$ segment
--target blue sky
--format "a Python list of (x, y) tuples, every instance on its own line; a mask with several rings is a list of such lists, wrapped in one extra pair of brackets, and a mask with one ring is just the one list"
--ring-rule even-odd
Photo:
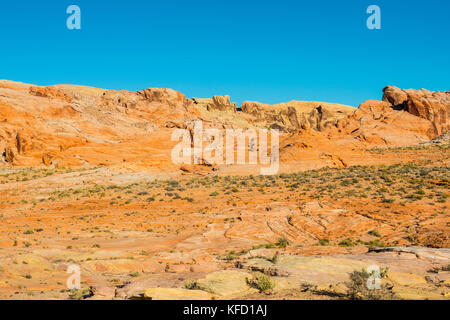
[[(214, 0), (165, 1), (139, 0), (115, 1), (111, 0), (31, 1), (0, 1), (0, 78), (43, 85), (58, 84), (79, 84), (111, 89), (139, 90), (149, 87), (168, 87), (181, 91), (188, 97), (209, 97), (215, 94), (229, 94), (233, 101), (255, 100), (266, 103), (275, 103), (293, 100), (314, 100), (342, 103), (356, 106), (368, 99), (381, 99), (381, 89), (388, 84), (405, 88), (426, 88), (432, 90), (450, 90), (450, 0), (369, 0), (314, 1)], [(66, 8), (72, 4), (78, 5), (82, 12), (82, 30), (71, 30), (66, 29)], [(366, 26), (366, 7), (375, 3), (381, 8), (382, 30), (368, 30)]]

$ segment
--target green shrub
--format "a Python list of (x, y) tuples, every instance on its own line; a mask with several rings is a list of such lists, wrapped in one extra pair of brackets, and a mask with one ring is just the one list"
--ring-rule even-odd
[[(348, 298), (354, 300), (391, 300), (396, 297), (392, 291), (392, 286), (385, 284), (381, 284), (379, 289), (370, 289), (367, 284), (369, 279), (373, 274), (368, 272), (364, 268), (360, 271), (353, 271), (350, 275), (350, 281), (345, 283), (348, 289), (347, 294)], [(383, 279), (387, 274), (388, 270), (386, 267), (385, 269), (381, 268), (380, 273), (380, 278)]]
[(348, 239), (342, 240), (339, 244), (339, 246), (346, 247), (352, 247), (356, 245), (351, 239), (347, 238)]
[(71, 294), (69, 295), (69, 299), (72, 300), (82, 300), (91, 296), (92, 296), (92, 292), (90, 288), (87, 288), (83, 289), (79, 289), (71, 290)]
[(376, 236), (377, 237), (381, 237), (380, 233), (376, 230), (371, 230), (367, 233), (370, 235)]
[(289, 245), (289, 241), (287, 239), (283, 238), (279, 238), (278, 242), (275, 245), (280, 248), (285, 248)]
[(196, 283), (195, 281), (188, 279), (184, 284), (185, 289), (191, 290), (195, 289), (197, 284)]
[(274, 288), (275, 284), (273, 280), (268, 276), (264, 274), (262, 274), (255, 276), (250, 282), (249, 280), (249, 285), (257, 289), (261, 292), (265, 292)]

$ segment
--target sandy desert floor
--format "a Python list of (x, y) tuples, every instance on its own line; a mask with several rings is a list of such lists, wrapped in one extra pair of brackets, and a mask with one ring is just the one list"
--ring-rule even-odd
[[(11, 168), (0, 171), (0, 299), (340, 299), (355, 298), (350, 289), (359, 284), (357, 279), (350, 283), (350, 273), (375, 265), (384, 271), (379, 298), (430, 299), (450, 299), (450, 233), (448, 144), (403, 148), (369, 150), (374, 156), (381, 155), (386, 159), (402, 159), (402, 162), (342, 168), (326, 168), (267, 176), (238, 174), (227, 175), (227, 169), (203, 173), (181, 172), (175, 176), (120, 166), (71, 168)], [(81, 290), (69, 290), (66, 283), (69, 276), (67, 269), (71, 264), (81, 268)]]

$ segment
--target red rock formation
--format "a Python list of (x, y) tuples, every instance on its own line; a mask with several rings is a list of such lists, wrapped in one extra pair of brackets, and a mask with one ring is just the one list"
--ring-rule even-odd
[(424, 89), (418, 90), (410, 89), (406, 90), (391, 86), (383, 88), (383, 101), (389, 102), (396, 109), (402, 109), (414, 115), (430, 121), (434, 126), (436, 137), (450, 129), (450, 91), (444, 92), (434, 92)]
[[(54, 165), (60, 162), (62, 166), (78, 166), (86, 164), (110, 164), (122, 162), (125, 155), (149, 159), (153, 149), (167, 144), (163, 153), (170, 153), (171, 146), (170, 133), (160, 131), (168, 121), (184, 122), (200, 116), (193, 103), (182, 94), (170, 89), (147, 89), (139, 92), (106, 90), (86, 87), (61, 85), (61, 86), (42, 87), (32, 86), (3, 80), (0, 84), (1, 99), (0, 97), (0, 136), (2, 160), (7, 163), (22, 166)], [(164, 143), (158, 143), (164, 134)]]
[(234, 112), (236, 112), (237, 107), (236, 103), (230, 101), (230, 96), (226, 95), (216, 95), (211, 98), (202, 99), (200, 98), (193, 98), (194, 103), (201, 106), (205, 107), (207, 111), (217, 110), (224, 111), (231, 110)]
[(257, 102), (245, 101), (242, 105), (242, 112), (252, 116), (256, 119), (249, 119), (252, 123), (286, 132), (295, 132), (301, 129), (306, 129), (310, 128), (317, 131), (321, 131), (330, 126), (336, 125), (339, 120), (350, 114), (354, 111), (353, 107), (329, 103), (301, 101), (293, 101), (276, 105), (270, 105)]
[(50, 98), (63, 100), (67, 102), (72, 102), (72, 101), (71, 97), (66, 94), (62, 91), (56, 88), (52, 87), (45, 87), (31, 86), (29, 89), (29, 93), (34, 96)]
[(337, 130), (331, 129), (332, 134), (342, 134), (350, 136), (369, 144), (382, 145), (411, 145), (428, 141), (435, 138), (450, 128), (450, 92), (432, 92), (424, 89), (418, 90), (404, 90), (394, 87), (386, 87), (384, 90), (383, 101), (374, 100), (370, 100), (363, 102), (354, 113), (345, 119), (338, 122)]
[(192, 102), (185, 98), (183, 94), (177, 91), (171, 89), (161, 88), (150, 88), (137, 92), (138, 96), (139, 95), (149, 102), (157, 103), (166, 104), (173, 107), (187, 106)]
[[(335, 166), (342, 162), (339, 157), (350, 164), (354, 153), (346, 154), (361, 146), (408, 145), (429, 141), (448, 129), (448, 92), (430, 92), (426, 90), (403, 90), (392, 87), (384, 88), (384, 101), (368, 100), (355, 111), (352, 107), (326, 103), (293, 101), (277, 105), (267, 105), (256, 102), (243, 102), (241, 112), (234, 112), (228, 96), (216, 96), (211, 99), (187, 99), (182, 93), (169, 89), (150, 88), (138, 92), (106, 90), (86, 87), (65, 85), (46, 87), (39, 87), (0, 80), (0, 149), (2, 162), (19, 166), (59, 165), (63, 166), (100, 165), (111, 165), (125, 162), (148, 161), (171, 170), (170, 150), (177, 143), (169, 140), (174, 128), (192, 129), (192, 120), (203, 119), (204, 128), (274, 128), (282, 131), (280, 154), (282, 160), (288, 162), (302, 161), (308, 168), (327, 164)], [(220, 112), (211, 112), (204, 108), (205, 103)], [(334, 159), (328, 159), (324, 154), (331, 154)]]

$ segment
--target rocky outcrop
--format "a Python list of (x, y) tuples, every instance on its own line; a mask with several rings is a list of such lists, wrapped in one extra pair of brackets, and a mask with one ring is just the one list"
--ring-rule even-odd
[(194, 103), (201, 106), (205, 107), (207, 111), (217, 110), (224, 111), (231, 110), (236, 113), (237, 108), (237, 104), (233, 102), (233, 104), (230, 100), (230, 96), (226, 95), (216, 95), (211, 98), (193, 98)]
[[(135, 159), (149, 159), (149, 155), (166, 159), (157, 163), (173, 165), (170, 159), (170, 151), (175, 143), (170, 140), (170, 135), (176, 127), (192, 131), (192, 121), (203, 120), (203, 128), (234, 129), (241, 128), (245, 129), (252, 128), (277, 129), (286, 137), (286, 133), (293, 134), (282, 148), (280, 153), (282, 160), (297, 162), (299, 155), (312, 161), (326, 162), (334, 166), (342, 166), (338, 156), (342, 153), (335, 140), (357, 144), (386, 145), (407, 145), (428, 142), (449, 129), (449, 92), (431, 92), (427, 90), (403, 90), (393, 87), (385, 87), (383, 101), (370, 100), (363, 103), (356, 111), (353, 107), (323, 102), (293, 101), (274, 105), (248, 101), (242, 104), (241, 112), (236, 112), (237, 105), (231, 102), (229, 96), (215, 96), (209, 99), (188, 99), (181, 93), (171, 89), (151, 88), (136, 92), (109, 90), (79, 86), (61, 85), (44, 87), (0, 81), (0, 148), (2, 165), (33, 166), (39, 165), (52, 166), (111, 165), (124, 162), (124, 153)], [(348, 157), (340, 157), (350, 165)], [(304, 151), (303, 141), (310, 150)], [(322, 154), (332, 154), (334, 158), (330, 158)]]
[(159, 112), (164, 115), (168, 108), (171, 112), (176, 111), (185, 111), (195, 113), (195, 111), (192, 107), (192, 101), (188, 99), (181, 93), (172, 89), (162, 88), (151, 88), (135, 92), (123, 90), (121, 91), (111, 91), (113, 90), (104, 91), (101, 97), (101, 102), (102, 106), (127, 113), (133, 110), (151, 110), (154, 105), (163, 105), (167, 107)]
[(52, 165), (52, 161), (54, 157), (54, 155), (50, 153), (45, 152), (42, 156), (42, 162), (45, 166), (49, 166)]
[(383, 100), (369, 100), (362, 103), (356, 111), (348, 117), (340, 121), (337, 126), (339, 133), (353, 137), (368, 144), (385, 145), (410, 145), (426, 142), (437, 137), (448, 130), (450, 126), (449, 116), (450, 108), (450, 92), (432, 92), (424, 89), (418, 90), (403, 90), (396, 87), (389, 86), (383, 89)]
[(357, 111), (347, 118), (339, 122), (337, 126), (337, 132), (346, 136), (355, 138), (365, 143), (379, 145), (410, 145), (428, 141), (436, 136), (435, 128), (431, 122), (425, 119), (415, 116), (404, 110), (397, 110), (389, 102), (374, 100), (368, 100), (360, 105)]
[(266, 111), (270, 110), (270, 105), (252, 101), (246, 101), (242, 103), (241, 108), (242, 112), (252, 115), (256, 117), (261, 117), (262, 113)]
[(389, 103), (397, 110), (404, 110), (416, 116), (430, 121), (434, 127), (436, 137), (450, 129), (450, 91), (442, 92), (434, 92), (424, 89), (419, 90), (409, 89), (405, 90), (392, 86), (388, 86), (383, 89), (383, 100)]
[(154, 103), (158, 103), (168, 105), (172, 107), (179, 107), (181, 106), (186, 107), (191, 104), (191, 101), (185, 98), (184, 94), (180, 92), (171, 89), (163, 88), (151, 88), (139, 91), (136, 93), (149, 102)]
[(305, 116), (303, 113), (302, 115), (306, 120), (303, 127), (309, 127), (315, 130), (320, 131), (329, 126), (335, 124), (337, 120), (335, 114), (330, 110), (319, 105), (319, 106), (315, 108), (308, 114)]
[(12, 149), (8, 147), (6, 147), (3, 153), (4, 161), (8, 162), (9, 163), (13, 163), (14, 161), (14, 153)]
[[(142, 295), (142, 299), (161, 300), (211, 300), (216, 298), (213, 294), (204, 291), (198, 290), (191, 290), (179, 288), (150, 288), (146, 289)], [(133, 299), (139, 300), (139, 297), (134, 297)]]
[(267, 127), (285, 132), (294, 132), (303, 129), (311, 129), (321, 131), (330, 126), (336, 125), (338, 121), (354, 111), (352, 107), (328, 103), (293, 101), (276, 105), (270, 105), (257, 102), (246, 101), (242, 105), (242, 111), (247, 114), (251, 115), (256, 119), (252, 120), (254, 124)]
[(252, 278), (252, 275), (250, 273), (232, 270), (223, 270), (210, 273), (203, 279), (198, 280), (196, 284), (196, 288), (219, 296), (228, 299), (235, 298), (252, 293), (257, 291), (248, 285), (248, 280)]
[(39, 97), (43, 97), (53, 99), (57, 99), (62, 100), (68, 102), (72, 102), (72, 98), (61, 90), (58, 89), (50, 86), (51, 87), (44, 87), (32, 86), (28, 89), (31, 96), (32, 95)]
[(96, 286), (92, 286), (91, 290), (94, 297), (94, 299), (113, 299), (115, 296), (115, 288), (106, 286), (98, 285), (94, 285)]
[(63, 166), (77, 166), (89, 164), (102, 164), (123, 162), (123, 149), (132, 151), (137, 156), (148, 157), (149, 150), (166, 144), (169, 151), (172, 144), (166, 137), (162, 145), (158, 137), (148, 133), (163, 129), (168, 121), (185, 122), (200, 116), (191, 99), (186, 99), (183, 94), (172, 89), (152, 88), (137, 92), (108, 90), (79, 86), (63, 85), (44, 87), (2, 81), (0, 88), (0, 148), (2, 163), (24, 166), (55, 165), (55, 159)]

